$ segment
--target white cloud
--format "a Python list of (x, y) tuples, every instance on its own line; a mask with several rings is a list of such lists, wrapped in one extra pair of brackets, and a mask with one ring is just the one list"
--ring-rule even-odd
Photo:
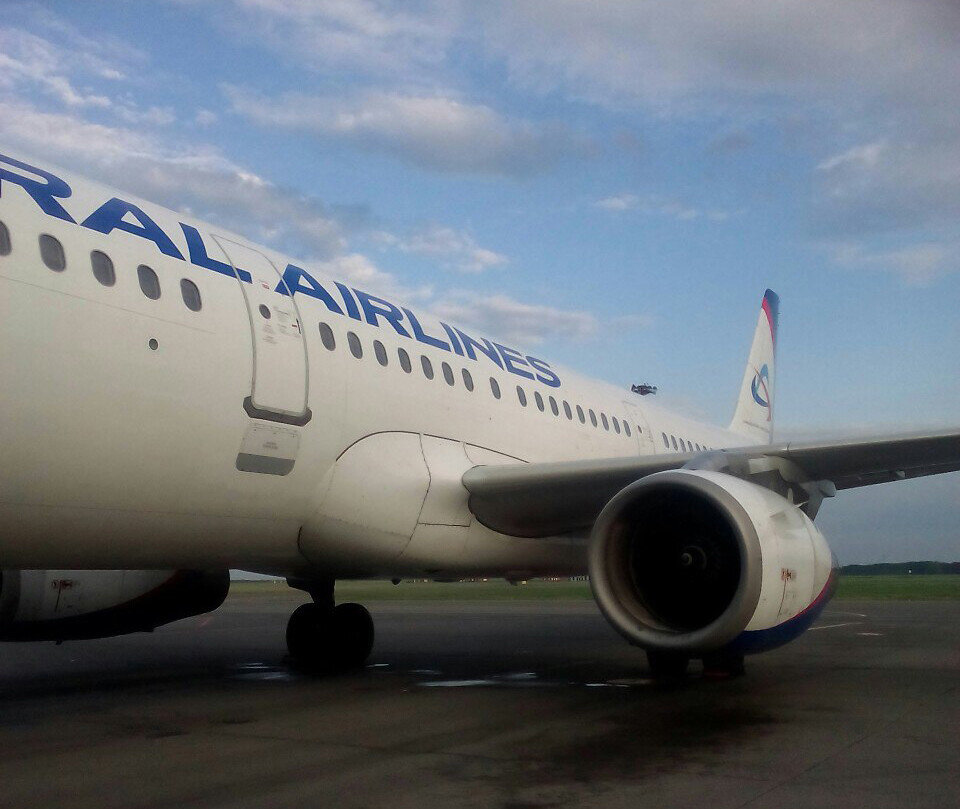
[(0, 138), (4, 142), (95, 174), (102, 180), (169, 207), (187, 210), (250, 237), (299, 254), (329, 255), (341, 252), (344, 242), (340, 227), (318, 200), (276, 186), (237, 165), (209, 146), (171, 146), (137, 130), (86, 121), (73, 112), (55, 113), (42, 112), (26, 102), (0, 100)]
[(117, 116), (125, 122), (140, 125), (149, 125), (158, 127), (167, 126), (176, 121), (176, 116), (172, 108), (168, 107), (152, 106), (142, 109), (126, 105), (118, 105), (115, 110)]
[(635, 208), (640, 199), (636, 195), (628, 193), (623, 193), (616, 195), (601, 199), (594, 202), (594, 206), (605, 210), (616, 211), (622, 211)]
[(818, 224), (825, 232), (836, 231), (846, 234), (917, 227), (945, 226), (954, 228), (960, 214), (960, 129), (935, 137), (902, 138), (896, 141), (870, 141), (823, 160), (818, 168), (821, 195), (817, 203)]
[(842, 168), (871, 169), (877, 165), (883, 153), (887, 149), (887, 145), (883, 140), (855, 146), (839, 154), (835, 155), (820, 162), (817, 167), (818, 170), (827, 172)]
[(531, 92), (557, 92), (605, 105), (652, 104), (668, 115), (689, 109), (686, 104), (708, 105), (710, 109), (729, 109), (745, 101), (768, 100), (771, 95), (782, 98), (842, 97), (863, 100), (865, 92), (896, 93), (902, 97), (936, 97), (944, 89), (930, 78), (956, 76), (960, 70), (956, 41), (960, 23), (960, 8), (953, 3), (918, 4), (910, 0), (805, 0), (769, 0), (763, 3), (744, 3), (739, 0), (611, 0), (600, 5), (567, 0), (544, 3), (533, 0), (499, 0), (474, 10), (484, 47), (507, 64), (512, 82)]
[(907, 284), (919, 286), (927, 285), (945, 275), (960, 270), (960, 246), (936, 242), (926, 242), (885, 250), (869, 250), (859, 243), (836, 244), (829, 248), (833, 261), (838, 265), (850, 268), (882, 270), (895, 273)]
[(382, 231), (373, 234), (373, 240), (378, 243), (399, 250), (403, 253), (421, 255), (436, 259), (445, 267), (459, 272), (476, 274), (492, 268), (501, 267), (509, 263), (507, 256), (479, 246), (472, 235), (465, 231), (434, 224), (403, 237)]
[(201, 127), (207, 127), (212, 125), (217, 122), (218, 116), (216, 113), (208, 109), (202, 109), (197, 111), (194, 117), (194, 123)]
[(78, 89), (65, 73), (79, 67), (76, 62), (47, 40), (21, 29), (10, 27), (0, 27), (0, 87), (8, 89), (24, 85), (33, 85), (54, 99), (69, 107), (95, 107), (104, 108), (112, 106), (110, 99), (104, 95)]
[(336, 0), (320, 3), (309, 0), (233, 0), (237, 12), (220, 13), (221, 6), (213, 5), (217, 21), (230, 27), (240, 36), (247, 37), (253, 25), (260, 41), (269, 44), (281, 55), (297, 63), (343, 75), (344, 70), (360, 75), (411, 79), (431, 77), (443, 61), (455, 35), (457, 11), (454, 4), (428, 2), (409, 7), (404, 3), (374, 2), (367, 0)]
[(394, 300), (409, 303), (429, 301), (433, 295), (433, 288), (427, 285), (412, 287), (402, 282), (393, 274), (382, 270), (368, 257), (360, 253), (349, 253), (324, 261), (309, 262), (307, 266), (315, 266), (332, 277), (354, 285), (362, 290), (386, 296)]
[(367, 91), (351, 96), (323, 96), (289, 93), (276, 98), (267, 98), (235, 86), (226, 86), (225, 91), (235, 112), (262, 126), (300, 130), (320, 137), (344, 140), (361, 149), (384, 152), (423, 168), (441, 171), (522, 175), (537, 171), (568, 154), (585, 152), (587, 146), (560, 126), (536, 126), (528, 122), (509, 120), (487, 105), (467, 103), (443, 94), (412, 94), (396, 92)]
[(592, 337), (598, 332), (599, 322), (595, 315), (585, 311), (565, 310), (549, 306), (522, 303), (502, 294), (490, 295), (468, 292), (455, 292), (432, 303), (430, 308), (438, 316), (455, 323), (473, 327), (486, 334), (491, 334), (520, 346), (539, 345), (550, 337), (579, 341)]
[(687, 204), (678, 199), (670, 198), (657, 195), (649, 195), (641, 197), (631, 193), (622, 193), (595, 201), (593, 205), (604, 210), (617, 212), (631, 210), (636, 210), (644, 214), (664, 216), (681, 221), (690, 221), (702, 218), (715, 222), (725, 221), (742, 211), (729, 211), (717, 209), (702, 209)]

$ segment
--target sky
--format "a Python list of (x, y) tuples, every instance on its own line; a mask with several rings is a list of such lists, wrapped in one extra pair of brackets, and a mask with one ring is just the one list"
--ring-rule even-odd
[[(765, 0), (590, 0), (450, 2), (369, 0), (177, 0), (39, 3), (4, 0), (0, 24), (0, 143), (233, 230), (336, 275), (627, 388), (634, 381), (659, 385), (659, 403), (718, 424), (730, 420), (762, 292), (769, 286), (781, 295), (776, 407), (778, 439), (893, 432), (960, 425), (960, 5), (953, 0)], [(960, 475), (846, 491), (825, 505), (818, 521), (842, 562), (960, 559)]]

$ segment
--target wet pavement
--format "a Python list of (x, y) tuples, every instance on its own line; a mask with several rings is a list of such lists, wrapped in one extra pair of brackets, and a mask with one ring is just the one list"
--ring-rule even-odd
[(359, 673), (316, 679), (289, 667), (282, 644), (286, 618), (301, 598), (285, 594), (231, 597), (220, 611), (142, 635), (72, 644), (0, 644), (0, 807), (383, 807), (690, 807), (949, 807), (960, 803), (960, 603), (834, 602), (807, 636), (789, 647), (747, 660), (747, 676), (727, 681), (704, 680), (695, 674), (680, 686), (662, 687), (650, 680), (643, 656), (620, 640), (590, 603), (371, 603), (378, 636), (369, 667)]

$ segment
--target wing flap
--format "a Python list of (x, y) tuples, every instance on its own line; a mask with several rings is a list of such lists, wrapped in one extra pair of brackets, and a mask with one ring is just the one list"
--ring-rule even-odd
[(478, 521), (495, 531), (518, 537), (540, 537), (566, 534), (589, 528), (610, 497), (625, 486), (637, 479), (657, 472), (681, 467), (693, 457), (689, 454), (676, 454), (565, 462), (473, 467), (464, 474), (462, 481), (469, 494), (469, 508)]
[(461, 479), (469, 494), (469, 508), (478, 521), (497, 532), (520, 537), (546, 537), (587, 531), (607, 501), (623, 487), (640, 478), (659, 472), (691, 465), (742, 470), (758, 459), (780, 459), (791, 462), (792, 482), (830, 481), (838, 490), (960, 470), (960, 431), (939, 432), (802, 443), (796, 442), (728, 449), (710, 453), (685, 453), (577, 461), (472, 467)]

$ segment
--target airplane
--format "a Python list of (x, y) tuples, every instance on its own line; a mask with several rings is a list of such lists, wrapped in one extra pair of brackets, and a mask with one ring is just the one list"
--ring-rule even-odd
[(836, 561), (814, 520), (823, 501), (839, 490), (960, 469), (960, 431), (950, 431), (802, 443), (772, 441), (779, 298), (764, 293), (732, 421), (723, 429), (686, 418), (628, 390), (575, 374), (535, 355), (335, 278), (235, 234), (0, 147), (0, 426), (0, 639), (65, 641), (142, 631), (218, 608), (228, 593), (230, 568), (277, 575), (312, 598), (290, 616), (285, 639), (292, 659), (314, 671), (361, 667), (374, 643), (373, 619), (362, 605), (335, 602), (337, 580), (364, 579), (503, 577), (508, 580), (587, 574), (599, 611), (626, 640), (644, 651), (657, 677), (682, 676), (694, 658), (717, 672), (742, 673), (744, 655), (775, 648), (801, 635), (821, 613), (836, 584)]

